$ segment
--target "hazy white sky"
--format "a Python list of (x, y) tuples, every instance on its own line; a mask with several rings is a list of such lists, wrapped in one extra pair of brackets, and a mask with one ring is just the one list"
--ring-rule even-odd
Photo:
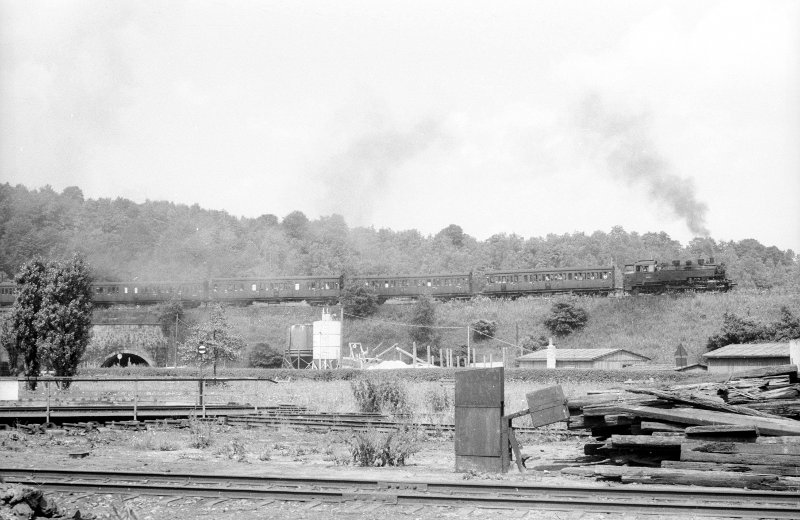
[(765, 244), (800, 251), (800, 1), (521, 1), (517, 2), (421, 1), (270, 2), (266, 1), (0, 1), (0, 180), (34, 187), (79, 185), (87, 197), (121, 197), (190, 203), (252, 217), (269, 212), (281, 217), (298, 208), (311, 218), (340, 212), (349, 224), (435, 232), (453, 222), (480, 239), (502, 232), (531, 236), (622, 227), (630, 231), (664, 231), (683, 242), (706, 232), (718, 239), (755, 238)]

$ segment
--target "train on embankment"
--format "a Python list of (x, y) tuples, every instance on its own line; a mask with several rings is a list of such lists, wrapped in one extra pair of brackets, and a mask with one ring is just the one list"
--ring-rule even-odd
[[(622, 274), (622, 285), (618, 284), (615, 267), (544, 268), (488, 271), (484, 275), (483, 283), (478, 287), (472, 272), (428, 275), (406, 275), (356, 276), (348, 278), (347, 282), (369, 287), (382, 303), (390, 299), (412, 299), (427, 295), (439, 300), (468, 299), (479, 295), (501, 298), (515, 298), (533, 295), (563, 294), (567, 293), (600, 295), (619, 294), (660, 293), (670, 291), (727, 291), (735, 285), (726, 275), (724, 265), (714, 264), (713, 259), (662, 264), (655, 260), (644, 260), (625, 265)], [(305, 302), (313, 304), (335, 304), (340, 300), (346, 281), (344, 276), (294, 276), (259, 278), (213, 278), (201, 281), (129, 282), (95, 282), (92, 286), (93, 299), (96, 305), (152, 304), (175, 300), (191, 303), (219, 302), (248, 304), (254, 302), (276, 303)], [(0, 286), (0, 305), (11, 305), (15, 299), (16, 287), (13, 282), (2, 282)]]

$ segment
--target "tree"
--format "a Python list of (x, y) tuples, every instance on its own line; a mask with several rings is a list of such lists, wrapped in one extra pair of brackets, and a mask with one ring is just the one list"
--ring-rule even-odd
[(419, 298), (412, 309), (411, 322), (414, 326), (409, 329), (409, 334), (412, 340), (420, 345), (430, 345), (437, 348), (440, 335), (438, 331), (435, 327), (436, 319), (436, 302), (429, 296), (426, 295)]
[(538, 338), (531, 334), (521, 340), (520, 345), (524, 350), (531, 351), (537, 351), (543, 349), (549, 345), (549, 339), (542, 335), (541, 334)]
[(19, 362), (19, 351), (11, 329), (11, 320), (5, 317), (0, 325), (0, 348), (6, 349), (9, 359), (9, 370), (11, 375), (17, 375)]
[(437, 233), (436, 238), (444, 238), (454, 246), (457, 247), (462, 247), (464, 244), (464, 240), (465, 236), (461, 227), (455, 224), (451, 224)]
[(188, 325), (186, 321), (184, 308), (180, 301), (173, 300), (159, 305), (158, 310), (158, 321), (160, 325), (163, 336), (171, 341), (176, 354), (175, 365), (178, 366), (177, 353), (177, 345), (185, 341), (188, 331)]
[(759, 323), (752, 319), (738, 316), (732, 313), (726, 312), (723, 316), (723, 324), (719, 333), (715, 334), (708, 338), (706, 347), (709, 352), (731, 344), (740, 344), (755, 343), (765, 341), (786, 341), (800, 337), (800, 320), (786, 305), (780, 308), (781, 316), (779, 320), (767, 325)]
[[(42, 292), (42, 304), (35, 324), (40, 329), (39, 354), (43, 363), (49, 368), (54, 370), (56, 376), (65, 377), (74, 376), (91, 337), (92, 299), (91, 285), (92, 281), (87, 264), (76, 254), (69, 262), (52, 262), (48, 265), (46, 283)], [(69, 387), (69, 380), (59, 386)]]
[(472, 339), (477, 342), (492, 339), (496, 332), (498, 325), (496, 321), (483, 319), (479, 319), (471, 324), (470, 326), (472, 333)]
[(340, 297), (340, 303), (343, 307), (344, 313), (350, 317), (355, 318), (363, 318), (373, 315), (378, 309), (378, 297), (376, 292), (370, 287), (355, 282), (351, 282), (345, 284)]
[(800, 338), (800, 318), (796, 315), (786, 306), (782, 306), (780, 310), (781, 312), (781, 319), (772, 326), (775, 330), (774, 337), (774, 341), (787, 341)]
[(308, 217), (303, 212), (296, 210), (285, 216), (282, 222), (282, 225), (287, 236), (291, 238), (302, 239), (305, 235), (308, 227), (309, 221)]
[(249, 367), (266, 368), (278, 368), (282, 367), (283, 357), (280, 352), (274, 349), (267, 343), (263, 342), (259, 342), (254, 345), (249, 355)]
[(57, 376), (73, 376), (88, 344), (91, 332), (91, 280), (88, 267), (80, 256), (75, 255), (69, 262), (52, 261), (46, 262), (38, 257), (24, 264), (16, 278), (19, 293), (13, 305), (3, 342), (11, 346), (15, 356), (22, 355), (25, 372), (29, 387), (34, 388), (42, 365), (54, 370)]
[(723, 323), (720, 332), (709, 337), (707, 341), (706, 347), (709, 352), (730, 344), (742, 344), (768, 340), (770, 336), (769, 332), (763, 324), (758, 323), (754, 320), (740, 317), (733, 313), (725, 312), (723, 315)]
[(553, 334), (560, 337), (566, 336), (584, 327), (588, 320), (588, 314), (586, 310), (570, 302), (559, 302), (554, 304), (551, 308), (550, 316), (544, 320), (545, 327)]
[[(243, 339), (228, 324), (224, 309), (220, 304), (211, 307), (209, 317), (206, 321), (194, 326), (183, 346), (181, 354), (183, 358), (203, 365), (211, 363), (213, 367), (213, 374), (216, 378), (218, 362), (222, 360), (235, 360), (239, 358), (246, 345)], [(200, 354), (198, 350), (201, 344), (205, 347), (205, 354)]]
[(42, 305), (42, 289), (45, 283), (47, 267), (43, 259), (37, 257), (23, 265), (15, 279), (18, 289), (18, 294), (12, 306), (9, 322), (9, 337), (4, 342), (13, 344), (18, 356), (22, 355), (25, 375), (28, 380), (28, 386), (32, 389), (36, 389), (36, 380), (40, 371), (40, 361), (38, 350), (40, 332), (36, 324), (37, 318)]

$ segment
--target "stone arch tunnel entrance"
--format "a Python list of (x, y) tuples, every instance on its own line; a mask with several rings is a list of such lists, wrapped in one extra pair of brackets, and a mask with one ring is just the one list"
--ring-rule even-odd
[(108, 356), (101, 365), (102, 367), (121, 366), (132, 366), (136, 365), (143, 366), (155, 366), (155, 364), (151, 358), (144, 353), (130, 350), (123, 350), (112, 353)]

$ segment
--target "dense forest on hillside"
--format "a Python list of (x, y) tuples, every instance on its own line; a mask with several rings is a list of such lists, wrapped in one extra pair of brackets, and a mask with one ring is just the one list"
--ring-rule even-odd
[(338, 214), (311, 220), (299, 210), (280, 218), (267, 212), (256, 218), (237, 218), (225, 212), (160, 201), (138, 203), (125, 199), (85, 199), (79, 187), (69, 187), (59, 193), (48, 186), (37, 190), (3, 183), (0, 187), (0, 276), (12, 276), (23, 262), (38, 254), (50, 258), (63, 257), (77, 251), (87, 257), (97, 280), (192, 280), (210, 277), (341, 274), (398, 274), (460, 272), (513, 268), (622, 265), (639, 259), (654, 258), (663, 261), (714, 257), (727, 265), (729, 277), (744, 288), (800, 290), (800, 258), (791, 250), (784, 251), (751, 239), (727, 242), (698, 237), (685, 246), (662, 232), (635, 233), (617, 226), (610, 230), (526, 238), (512, 234), (499, 233), (481, 242), (465, 233), (455, 223), (428, 237), (415, 230), (396, 231), (388, 229), (350, 228)]

